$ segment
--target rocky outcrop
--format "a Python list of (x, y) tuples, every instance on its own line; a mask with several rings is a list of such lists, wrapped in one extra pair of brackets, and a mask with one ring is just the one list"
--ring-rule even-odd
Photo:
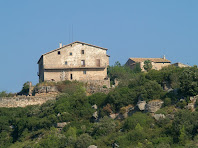
[(159, 100), (151, 100), (153, 101), (149, 101), (146, 105), (146, 111), (151, 112), (149, 113), (154, 113), (161, 108), (161, 107), (163, 103), (163, 101)]
[(91, 107), (96, 110), (98, 109), (96, 108), (98, 108), (96, 104), (95, 104)]
[(163, 103), (163, 101), (159, 100), (155, 100), (149, 101), (147, 104), (146, 101), (143, 101), (139, 100), (137, 104), (137, 106), (138, 110), (142, 111), (146, 111), (147, 112), (153, 113), (160, 109)]
[(127, 117), (132, 115), (134, 112), (134, 106), (133, 105), (129, 105), (124, 107), (123, 106), (120, 110), (120, 113), (112, 114), (109, 115), (110, 118), (115, 119), (123, 119), (127, 118)]
[(120, 113), (115, 113), (117, 114), (114, 113), (112, 114), (111, 114), (108, 116), (112, 119), (116, 119), (119, 114)]
[(152, 116), (156, 119), (155, 120), (159, 121), (158, 120), (166, 118), (165, 117), (165, 115), (163, 114), (154, 114), (154, 116)]
[(91, 145), (87, 148), (97, 148), (97, 146), (93, 145)]
[(137, 106), (140, 111), (144, 111), (146, 106), (146, 101), (138, 101)]
[(192, 96), (191, 95), (190, 100), (192, 102), (188, 103), (187, 108), (188, 109), (192, 111), (195, 111), (196, 103), (198, 96)]
[(98, 113), (99, 112), (95, 111), (92, 116), (96, 121), (98, 118)]
[(194, 103), (188, 103), (187, 108), (188, 110), (195, 111), (195, 107)]
[(93, 114), (92, 117), (93, 121), (98, 121), (98, 116), (97, 105), (95, 104), (91, 107), (96, 110)]
[(57, 123), (56, 126), (58, 128), (62, 128), (71, 122), (60, 122), (62, 123)]

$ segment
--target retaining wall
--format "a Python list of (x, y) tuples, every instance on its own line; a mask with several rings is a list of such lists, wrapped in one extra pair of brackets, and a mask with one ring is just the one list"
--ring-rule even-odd
[(40, 97), (34, 96), (18, 96), (14, 97), (6, 97), (0, 98), (0, 107), (8, 107), (6, 108), (15, 107), (24, 107), (30, 105), (40, 105), (44, 103), (49, 100), (54, 100), (57, 98), (54, 96), (44, 96)]

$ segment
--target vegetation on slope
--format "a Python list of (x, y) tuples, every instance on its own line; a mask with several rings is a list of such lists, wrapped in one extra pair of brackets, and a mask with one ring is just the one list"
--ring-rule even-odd
[[(185, 109), (185, 105), (189, 102), (189, 97), (198, 94), (198, 67), (179, 68), (172, 66), (166, 67), (159, 71), (154, 70), (150, 70), (146, 73), (140, 72), (138, 68), (133, 71), (127, 67), (121, 66), (118, 62), (113, 66), (109, 67), (108, 74), (112, 80), (116, 79), (120, 81), (119, 86), (109, 92), (109, 94), (97, 93), (90, 96), (86, 96), (85, 90), (82, 84), (77, 82), (71, 82), (67, 81), (60, 83), (59, 88), (62, 93), (58, 96), (56, 101), (50, 101), (40, 106), (30, 106), (23, 108), (0, 108), (0, 143), (1, 147), (20, 148), (46, 148), (50, 147), (57, 148), (85, 148), (93, 144), (103, 148), (112, 147), (112, 143), (116, 143), (121, 147), (152, 147), (160, 148), (177, 147), (197, 147), (198, 137), (198, 111), (192, 112)], [(162, 113), (166, 115), (165, 119), (156, 120), (148, 113), (138, 111), (128, 118), (121, 120), (114, 120), (108, 117), (109, 113), (115, 113), (122, 112), (121, 108), (130, 105), (136, 106), (138, 99), (148, 101), (156, 99), (160, 99), (164, 101), (164, 106), (156, 113)], [(97, 103), (97, 111), (99, 115), (99, 121), (95, 122), (92, 117), (93, 114), (96, 110), (91, 107)], [(61, 131), (55, 125), (60, 122), (68, 122)], [(161, 88), (166, 84), (170, 85), (172, 89), (165, 91)], [(180, 101), (181, 97), (183, 101)]]

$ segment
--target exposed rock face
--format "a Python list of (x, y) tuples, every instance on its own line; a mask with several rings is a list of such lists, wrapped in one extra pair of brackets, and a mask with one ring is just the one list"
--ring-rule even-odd
[(96, 110), (97, 110), (97, 105), (95, 104), (91, 107)]
[(96, 119), (98, 119), (98, 113), (99, 112), (95, 111), (92, 116), (93, 117)]
[(166, 91), (170, 91), (174, 89), (171, 88), (171, 84), (167, 81), (166, 81), (164, 82), (163, 83), (163, 89)]
[(87, 148), (97, 148), (97, 146), (93, 145), (91, 145)]
[(174, 114), (168, 114), (167, 113), (166, 118), (170, 118), (168, 119), (172, 120), (174, 119)]
[(110, 114), (109, 116), (111, 119), (115, 119), (119, 114), (118, 113), (116, 114)]
[(56, 127), (58, 128), (62, 128), (70, 122), (63, 122), (61, 123), (57, 123)]
[(110, 89), (110, 87), (106, 87), (108, 88), (99, 85), (97, 84), (93, 85), (95, 84), (89, 83), (91, 84), (87, 84), (86, 89), (87, 95), (90, 95), (95, 93), (100, 92), (107, 94), (109, 93)]
[(151, 113), (155, 113), (156, 111), (160, 109), (163, 103), (163, 101), (159, 100), (153, 100), (151, 101), (146, 104), (146, 110)]
[(147, 101), (138, 101), (137, 105), (140, 111), (141, 111), (145, 110), (146, 102)]
[(127, 117), (132, 115), (134, 111), (134, 106), (133, 105), (130, 105), (123, 107), (119, 110), (121, 110), (121, 113), (111, 114), (109, 116), (110, 118), (115, 119), (123, 119), (127, 118)]
[(165, 117), (165, 115), (163, 114), (154, 114), (153, 118), (154, 117), (157, 121), (160, 119), (164, 119)]
[(187, 108), (188, 109), (192, 111), (195, 111), (195, 107), (194, 103), (188, 103)]

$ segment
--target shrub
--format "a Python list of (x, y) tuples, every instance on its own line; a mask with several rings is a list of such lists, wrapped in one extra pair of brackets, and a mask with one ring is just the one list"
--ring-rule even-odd
[(76, 148), (87, 148), (90, 144), (91, 146), (91, 144), (93, 141), (92, 137), (87, 134), (87, 133), (80, 135), (77, 140), (76, 143)]
[(114, 120), (106, 116), (102, 118), (102, 120), (101, 118), (99, 122), (94, 124), (94, 128), (93, 135), (97, 137), (98, 136), (105, 136), (111, 133), (115, 132), (116, 128), (116, 124)]
[(126, 131), (135, 129), (135, 128), (137, 125), (138, 124), (142, 127), (149, 128), (154, 121), (153, 118), (148, 115), (143, 113), (138, 112), (136, 113), (135, 113), (130, 117), (125, 120), (123, 127), (124, 130)]
[(88, 97), (90, 105), (91, 104), (92, 105), (96, 104), (98, 107), (102, 107), (104, 104), (105, 100), (107, 96), (106, 94), (102, 93), (96, 93)]
[(169, 98), (165, 98), (164, 101), (164, 106), (170, 106), (171, 104), (171, 99)]
[(119, 111), (120, 108), (126, 106), (130, 104), (134, 104), (135, 100), (136, 94), (127, 87), (122, 87), (124, 88), (117, 88), (113, 90), (113, 91), (108, 94), (106, 101), (106, 103), (109, 103), (113, 108), (113, 110)]

